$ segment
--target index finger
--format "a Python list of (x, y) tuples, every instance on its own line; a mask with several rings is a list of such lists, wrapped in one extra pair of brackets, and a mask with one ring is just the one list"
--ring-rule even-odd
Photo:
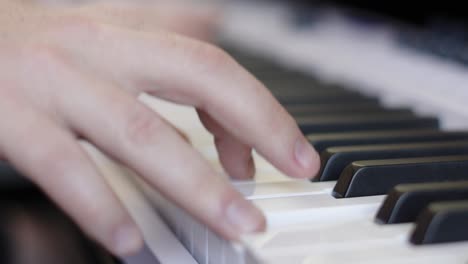
[[(294, 120), (274, 98), (270, 92), (255, 78), (238, 64), (225, 52), (214, 46), (174, 34), (161, 32), (155, 33), (141, 32), (100, 25), (88, 26), (75, 31), (74, 37), (68, 38), (68, 45), (80, 51), (79, 58), (94, 66), (96, 70), (106, 74), (128, 89), (136, 93), (147, 92), (158, 97), (202, 109), (235, 137), (245, 144), (252, 147), (279, 169), (288, 175), (296, 177), (313, 177), (320, 167), (318, 155), (302, 134)], [(84, 47), (76, 44), (92, 41), (93, 45)]]

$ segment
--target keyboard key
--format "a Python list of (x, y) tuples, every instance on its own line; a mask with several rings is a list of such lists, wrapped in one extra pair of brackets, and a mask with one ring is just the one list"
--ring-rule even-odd
[(427, 183), (419, 184), (404, 184), (395, 186), (389, 193), (379, 210), (376, 217), (377, 221), (387, 224), (391, 224), (409, 222), (414, 222), (421, 211), (433, 202), (448, 201), (468, 199), (468, 181), (464, 181), (460, 182)]
[(417, 158), (376, 160), (356, 161), (346, 167), (337, 182), (333, 191), (333, 196), (337, 198), (344, 198), (385, 194), (398, 184), (407, 183), (438, 182), (468, 180), (468, 156), (453, 156), (433, 157)]
[(461, 200), (463, 201), (443, 202), (430, 204), (423, 212), (418, 219), (415, 229), (411, 237), (411, 242), (415, 244), (427, 244), (462, 241), (468, 241), (468, 200)]
[(318, 117), (312, 118), (305, 117), (296, 119), (301, 130), (304, 134), (334, 132), (345, 132), (358, 131), (375, 130), (398, 129), (415, 129), (419, 128), (432, 129), (437, 129), (439, 125), (438, 119), (433, 117), (417, 117), (409, 115), (388, 116), (382, 115), (377, 115), (373, 116), (365, 115), (361, 116), (358, 115), (350, 117), (342, 117), (338, 116), (334, 117), (326, 117), (322, 118)]
[(378, 144), (391, 144), (415, 142), (433, 142), (459, 140), (468, 140), (468, 132), (456, 131), (445, 132), (431, 129), (425, 130), (417, 129), (419, 130), (399, 130), (369, 131), (355, 132), (337, 133), (315, 134), (306, 135), (308, 139), (318, 152), (320, 153), (329, 147), (338, 146), (363, 145)]
[(363, 109), (361, 111), (357, 110), (350, 110), (342, 109), (341, 111), (337, 110), (328, 112), (324, 111), (320, 112), (314, 112), (310, 111), (310, 112), (305, 111), (300, 113), (291, 113), (292, 116), (296, 118), (303, 117), (324, 117), (335, 116), (339, 115), (343, 117), (348, 116), (353, 116), (357, 114), (362, 116), (367, 115), (371, 116), (372, 115), (393, 115), (397, 116), (402, 115), (414, 115), (411, 110), (405, 108), (389, 109), (380, 108), (380, 109), (369, 110)]
[(468, 155), (468, 141), (453, 141), (449, 142), (400, 144), (369, 145), (334, 147), (328, 148), (321, 153), (322, 167), (322, 171), (319, 178), (320, 181), (330, 181), (337, 180), (345, 167), (354, 161), (367, 160), (420, 157), (439, 156), (462, 155)]
[(328, 104), (324, 103), (316, 104), (302, 104), (286, 105), (285, 108), (291, 115), (296, 116), (303, 116), (314, 115), (327, 114), (352, 113), (373, 113), (371, 112), (380, 113), (389, 110), (399, 110), (404, 111), (411, 112), (411, 110), (406, 108), (387, 109), (374, 102), (364, 103), (354, 103), (350, 102), (345, 104)]
[(378, 99), (374, 97), (363, 96), (359, 94), (353, 93), (345, 93), (325, 94), (327, 93), (320, 94), (315, 94), (284, 94), (277, 97), (278, 101), (284, 105), (293, 104), (303, 104), (326, 103), (331, 103), (338, 104), (342, 102), (353, 102), (357, 103), (378, 102)]
[(357, 92), (353, 91), (346, 90), (340, 89), (323, 89), (317, 86), (312, 84), (312, 87), (300, 87), (296, 88), (292, 87), (289, 87), (285, 89), (278, 88), (272, 90), (273, 95), (278, 98), (299, 97), (339, 97), (347, 96), (362, 97), (366, 97), (361, 94)]

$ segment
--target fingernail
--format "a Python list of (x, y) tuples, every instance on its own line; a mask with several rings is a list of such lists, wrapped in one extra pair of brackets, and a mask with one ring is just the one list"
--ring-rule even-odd
[(319, 159), (318, 154), (310, 144), (303, 136), (296, 141), (295, 149), (295, 153), (296, 159), (300, 166), (306, 169), (310, 169), (311, 167), (315, 166), (317, 158), (318, 159)]
[(251, 233), (259, 231), (264, 228), (264, 218), (261, 212), (249, 202), (243, 199), (239, 199), (231, 204), (228, 208), (226, 212), (227, 218), (230, 223), (236, 230), (242, 234)]
[(126, 256), (138, 252), (141, 248), (143, 244), (143, 240), (140, 232), (137, 227), (132, 224), (126, 224), (117, 229), (114, 235), (114, 250), (118, 255), (122, 256)]

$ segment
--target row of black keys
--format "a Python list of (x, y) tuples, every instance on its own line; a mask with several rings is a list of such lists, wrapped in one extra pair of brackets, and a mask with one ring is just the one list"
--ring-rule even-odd
[(337, 181), (332, 194), (337, 198), (346, 198), (389, 194), (376, 216), (378, 222), (388, 224), (411, 222), (417, 223), (411, 239), (414, 244), (421, 244), (468, 240), (468, 131), (445, 132), (440, 130), (438, 119), (434, 117), (420, 117), (407, 108), (388, 109), (381, 106), (378, 98), (367, 96), (338, 85), (325, 84), (310, 76), (289, 70), (263, 59), (238, 53), (235, 57), (269, 87), (275, 96), (296, 120), (300, 128), (321, 155), (322, 165), (317, 181)]

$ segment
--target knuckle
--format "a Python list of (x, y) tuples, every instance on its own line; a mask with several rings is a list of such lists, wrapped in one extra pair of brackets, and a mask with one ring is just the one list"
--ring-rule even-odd
[(138, 106), (132, 110), (130, 115), (128, 115), (125, 126), (125, 140), (133, 145), (142, 146), (150, 144), (155, 142), (161, 132), (165, 127), (164, 121), (156, 116), (156, 115), (149, 110), (142, 106)]

